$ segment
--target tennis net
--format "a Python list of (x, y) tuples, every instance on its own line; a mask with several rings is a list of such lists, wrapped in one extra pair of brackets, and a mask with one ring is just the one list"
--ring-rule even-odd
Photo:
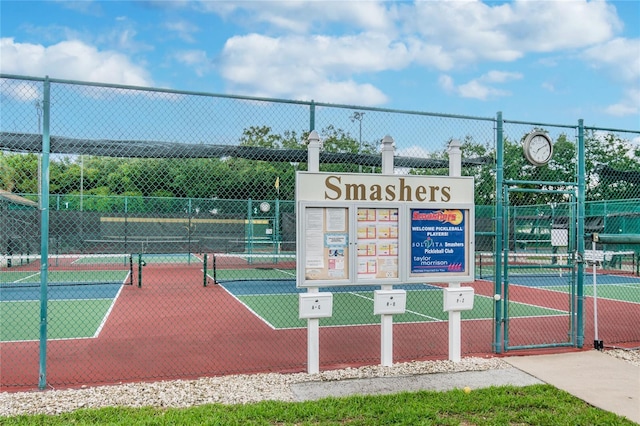
[(23, 258), (21, 262), (9, 262), (0, 267), (0, 288), (36, 287), (41, 285), (43, 268), (46, 269), (46, 282), (48, 286), (69, 286), (115, 284), (133, 284), (134, 260), (134, 255), (116, 254), (96, 254), (89, 255), (81, 254), (52, 255), (45, 259), (32, 254), (27, 259)]
[[(590, 272), (594, 266), (597, 274), (605, 275), (612, 274), (632, 274), (637, 273), (637, 264), (634, 252), (629, 251), (617, 252), (594, 252), (587, 250), (581, 262), (576, 259), (572, 253), (515, 252), (509, 253), (506, 259), (502, 259), (502, 266), (506, 265), (509, 276), (528, 276), (532, 277), (559, 276), (570, 274), (574, 266), (588, 268)], [(481, 279), (486, 279), (494, 276), (496, 263), (495, 254), (490, 252), (476, 252), (476, 276)]]
[(230, 254), (215, 253), (213, 254), (206, 254), (204, 258), (204, 264), (205, 280), (207, 275), (213, 279), (214, 283), (220, 283), (232, 281), (287, 281), (296, 279), (296, 258), (295, 254)]

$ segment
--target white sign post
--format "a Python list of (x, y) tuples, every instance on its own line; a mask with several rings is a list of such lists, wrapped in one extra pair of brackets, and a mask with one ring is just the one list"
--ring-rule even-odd
[[(457, 176), (394, 175), (393, 170), (393, 139), (388, 136), (383, 139), (383, 174), (337, 173), (319, 173), (318, 168), (320, 141), (314, 130), (309, 137), (309, 172), (296, 172), (297, 256), (297, 287), (307, 289), (307, 295), (300, 297), (300, 318), (308, 318), (308, 372), (319, 373), (319, 318), (332, 314), (312, 308), (327, 305), (321, 298), (330, 293), (319, 293), (319, 287), (362, 285), (379, 285), (374, 302), (374, 313), (381, 315), (381, 365), (391, 366), (393, 362), (393, 315), (405, 312), (406, 292), (393, 289), (393, 285), (449, 282), (452, 288), (460, 288), (460, 283), (474, 281), (474, 230), (475, 218), (473, 177), (460, 177), (461, 159), (459, 142), (453, 140), (450, 146), (450, 168)], [(460, 310), (450, 310), (450, 358), (455, 360), (455, 351), (460, 352)]]
[[(307, 370), (309, 374), (315, 374), (319, 373), (319, 317), (308, 317), (307, 322)], [(309, 171), (319, 171), (319, 164), (320, 150), (322, 145), (319, 136), (314, 129), (308, 136), (308, 167)], [(307, 290), (308, 293), (319, 293), (318, 287), (309, 287)]]

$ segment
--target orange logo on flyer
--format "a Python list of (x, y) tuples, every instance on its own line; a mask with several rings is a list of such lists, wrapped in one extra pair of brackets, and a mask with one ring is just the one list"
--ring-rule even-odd
[(460, 210), (456, 209), (457, 210), (442, 210), (428, 213), (424, 213), (416, 211), (413, 212), (413, 220), (435, 220), (444, 223), (449, 223), (453, 225), (458, 225), (462, 222), (463, 218), (463, 214)]

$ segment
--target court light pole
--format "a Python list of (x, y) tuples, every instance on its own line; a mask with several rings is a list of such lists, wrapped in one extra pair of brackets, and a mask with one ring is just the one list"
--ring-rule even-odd
[[(361, 154), (362, 148), (362, 123), (364, 116), (365, 113), (360, 111), (354, 111), (350, 118), (352, 122), (358, 121), (359, 125), (359, 135), (358, 154)], [(362, 165), (359, 165), (359, 171), (362, 172)]]

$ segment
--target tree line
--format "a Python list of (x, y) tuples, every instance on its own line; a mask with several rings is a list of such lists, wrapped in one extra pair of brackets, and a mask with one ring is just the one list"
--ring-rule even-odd
[[(239, 158), (152, 158), (119, 158), (88, 156), (51, 155), (49, 164), (50, 194), (97, 196), (108, 196), (253, 200), (293, 200), (295, 193), (295, 172), (307, 169), (307, 164), (274, 161), (268, 157), (258, 161)], [(603, 164), (614, 170), (640, 172), (640, 149), (613, 134), (599, 134), (592, 132), (585, 136), (586, 166), (586, 201), (640, 198), (640, 183), (617, 178), (614, 174), (603, 178), (600, 173)], [(576, 181), (577, 153), (576, 142), (562, 133), (554, 142), (554, 157), (546, 166), (536, 167), (528, 163), (522, 153), (522, 140), (504, 139), (504, 179), (568, 183), (567, 188)], [(18, 194), (38, 194), (39, 155), (0, 152), (0, 188)], [(296, 149), (305, 150), (308, 133), (291, 131), (279, 135), (266, 126), (246, 128), (239, 139), (239, 145), (274, 149)], [(378, 151), (375, 143), (359, 141), (347, 132), (329, 125), (320, 131), (325, 152), (374, 154)], [(463, 175), (474, 176), (476, 185), (475, 201), (477, 205), (493, 205), (496, 200), (496, 161), (463, 168)], [(536, 194), (523, 192), (515, 193), (511, 203), (517, 205), (560, 203), (566, 201), (563, 194), (548, 193)], [(462, 140), (463, 158), (496, 157), (495, 145), (479, 143), (469, 136)], [(351, 164), (322, 164), (321, 171), (380, 173), (380, 168)], [(407, 170), (411, 174), (448, 174), (448, 168)], [(430, 158), (448, 160), (447, 148), (444, 144), (441, 149), (429, 153)]]

